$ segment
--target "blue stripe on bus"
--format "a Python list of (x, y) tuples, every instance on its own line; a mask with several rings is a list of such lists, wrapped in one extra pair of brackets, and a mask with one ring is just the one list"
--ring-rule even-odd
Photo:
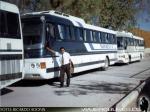
[[(77, 64), (72, 65), (75, 67), (73, 68), (80, 67), (91, 65), (103, 63), (106, 61), (104, 60), (101, 60), (97, 61), (89, 62)], [(47, 68), (46, 70), (46, 74), (47, 73), (58, 71), (60, 70), (60, 67), (55, 67), (51, 68)], [(117, 59), (115, 57), (114, 59), (110, 59), (110, 61), (116, 61)]]
[[(40, 54), (32, 51), (25, 51), (25, 59), (29, 59), (30, 57), (30, 59), (37, 58), (46, 58), (55, 57), (57, 56), (53, 56), (48, 52), (47, 54), (43, 55), (38, 55)], [(96, 51), (92, 52), (82, 52), (81, 50), (80, 54), (78, 51), (78, 53), (74, 52), (69, 52), (71, 56), (85, 55), (89, 55), (100, 54), (107, 54), (110, 53), (108, 54), (113, 53), (117, 53), (117, 51), (98, 51), (94, 52)]]

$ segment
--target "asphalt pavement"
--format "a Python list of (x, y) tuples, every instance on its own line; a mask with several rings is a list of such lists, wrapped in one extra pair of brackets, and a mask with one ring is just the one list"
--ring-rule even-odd
[(133, 90), (140, 85), (142, 81), (147, 79), (150, 75), (150, 58), (146, 58), (139, 62), (135, 62), (128, 65), (118, 65), (112, 66), (106, 71), (102, 71), (98, 70), (98, 69), (83, 73), (79, 74), (77, 74), (72, 78), (71, 79), (71, 83), (70, 87), (66, 87), (62, 88), (59, 87), (59, 82), (54, 80), (31, 81), (21, 81), (15, 84), (1, 90), (1, 94), (0, 98), (2, 107), (36, 107), (90, 107), (109, 108), (111, 107), (120, 101), (124, 98)]

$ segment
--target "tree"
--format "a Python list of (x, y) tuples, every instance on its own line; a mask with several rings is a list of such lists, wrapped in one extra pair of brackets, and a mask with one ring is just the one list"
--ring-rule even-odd
[(109, 28), (117, 30), (119, 29), (123, 30), (127, 30), (135, 26), (136, 22), (135, 14), (139, 11), (137, 5), (137, 4), (141, 4), (141, 1), (139, 0), (12, 0), (8, 0), (6, 1), (12, 2), (18, 5), (22, 13), (25, 12), (38, 11), (47, 10), (51, 10), (51, 9), (59, 11), (75, 16), (82, 18), (88, 23), (93, 24), (95, 24), (102, 27)]

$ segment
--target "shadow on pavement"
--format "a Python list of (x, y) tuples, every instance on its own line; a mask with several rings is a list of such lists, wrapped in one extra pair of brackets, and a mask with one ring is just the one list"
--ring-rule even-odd
[(71, 88), (67, 89), (64, 88), (62, 91), (62, 89), (54, 91), (57, 96), (58, 94), (58, 96), (70, 94), (74, 96), (84, 95), (91, 94), (98, 94), (103, 93), (108, 94), (106, 93), (111, 94), (126, 94), (131, 90), (133, 89), (132, 84), (128, 83), (129, 84), (125, 83), (120, 83), (114, 84), (106, 82), (99, 83), (95, 82), (90, 83), (92, 84), (75, 84), (71, 85)]
[[(59, 85), (54, 83), (55, 82), (59, 82), (59, 78), (52, 78), (54, 79), (45, 80), (47, 79), (43, 80), (25, 80), (25, 79), (15, 83), (9, 86), (12, 87), (36, 87), (49, 84), (50, 86), (54, 86), (59, 87)], [(82, 75), (84, 75), (88, 73), (95, 72), (96, 70), (100, 70), (98, 69), (92, 69), (94, 70), (89, 70), (84, 72), (78, 73), (72, 75), (72, 78), (75, 77)]]
[(6, 88), (4, 88), (0, 90), (0, 96), (13, 92), (13, 90)]
[(46, 85), (48, 84), (51, 85), (54, 83), (52, 82), (57, 82), (58, 80), (58, 78), (53, 78), (55, 79), (43, 80), (22, 80), (11, 85), (9, 86), (12, 87), (36, 87)]

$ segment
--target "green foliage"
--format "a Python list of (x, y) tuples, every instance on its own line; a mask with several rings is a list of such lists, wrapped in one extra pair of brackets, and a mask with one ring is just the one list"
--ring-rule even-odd
[[(135, 6), (138, 4), (139, 4), (140, 0), (13, 0), (14, 1), (18, 1), (17, 6), (18, 4), (22, 12), (26, 12), (30, 10), (30, 11), (34, 11), (51, 10), (51, 9), (64, 12), (65, 13), (75, 16), (83, 18), (87, 23), (93, 24), (93, 23), (99, 26), (107, 28), (111, 28), (116, 30), (120, 29), (122, 30), (126, 30), (132, 28), (136, 23), (135, 15), (138, 11), (138, 7)], [(12, 0), (7, 0), (11, 2)]]

